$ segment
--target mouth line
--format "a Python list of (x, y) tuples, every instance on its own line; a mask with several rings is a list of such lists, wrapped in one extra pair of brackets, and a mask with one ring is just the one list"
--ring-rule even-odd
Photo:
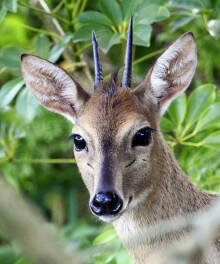
[(126, 168), (131, 166), (136, 160), (135, 158), (134, 160), (129, 163), (129, 164), (125, 166)]
[(126, 208), (129, 206), (132, 200), (132, 196), (130, 196), (129, 199), (128, 203)]

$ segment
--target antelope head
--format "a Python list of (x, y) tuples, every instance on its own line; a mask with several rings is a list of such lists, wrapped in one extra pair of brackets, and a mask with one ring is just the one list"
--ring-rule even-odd
[(178, 95), (186, 90), (193, 76), (196, 66), (197, 59), (196, 52), (196, 45), (192, 33), (186, 33), (174, 42), (156, 61), (146, 76), (142, 84), (131, 91), (132, 39), (132, 18), (129, 27), (124, 72), (121, 82), (115, 71), (107, 82), (103, 81), (101, 66), (99, 61), (98, 46), (94, 31), (92, 35), (95, 70), (95, 82), (93, 95), (87, 92), (64, 70), (45, 60), (33, 55), (23, 54), (21, 58), (22, 72), (27, 86), (38, 102), (48, 109), (62, 115), (71, 121), (74, 125), (71, 137), (73, 139), (75, 158), (81, 174), (90, 194), (90, 208), (93, 213), (105, 221), (112, 221), (120, 217), (124, 212), (129, 210), (141, 202), (141, 194), (153, 192), (156, 185), (155, 172), (159, 170), (157, 161), (159, 142), (163, 139), (159, 131), (159, 120), (169, 105)]

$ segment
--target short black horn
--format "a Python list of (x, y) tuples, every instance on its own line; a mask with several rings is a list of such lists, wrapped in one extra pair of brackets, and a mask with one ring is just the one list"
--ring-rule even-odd
[(94, 89), (96, 89), (99, 85), (102, 80), (103, 82), (103, 77), (102, 70), (99, 58), (98, 47), (98, 45), (95, 33), (93, 30), (92, 35), (93, 51), (94, 60), (95, 74), (95, 80)]
[(124, 70), (123, 74), (122, 83), (122, 87), (131, 87), (132, 68), (132, 52), (133, 34), (133, 17), (131, 17), (129, 27), (127, 41), (126, 49), (125, 60)]

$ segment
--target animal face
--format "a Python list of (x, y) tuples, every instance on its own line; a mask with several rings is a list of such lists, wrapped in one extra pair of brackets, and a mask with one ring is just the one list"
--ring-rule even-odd
[(150, 174), (150, 160), (153, 143), (153, 134), (156, 133), (156, 122), (152, 118), (150, 110), (143, 106), (136, 96), (128, 89), (124, 89), (112, 80), (110, 82), (100, 86), (90, 99), (80, 114), (73, 129), (73, 137), (75, 144), (74, 150), (76, 160), (85, 183), (90, 193), (90, 207), (93, 213), (106, 220), (111, 220), (117, 217), (133, 203), (135, 199), (142, 190), (143, 186), (146, 186), (146, 178), (139, 177), (138, 171), (143, 170), (145, 174)]
[(71, 121), (74, 125), (71, 137), (74, 142), (74, 151), (76, 160), (83, 179), (90, 193), (90, 207), (92, 212), (103, 220), (108, 221), (113, 221), (126, 211), (140, 203), (143, 197), (151, 194), (158, 183), (154, 172), (161, 169), (155, 161), (160, 154), (158, 146), (162, 136), (159, 131), (159, 119), (173, 99), (186, 90), (193, 76), (197, 62), (195, 41), (191, 32), (183, 35), (164, 52), (149, 71), (144, 81), (134, 90), (130, 90), (131, 70), (131, 60), (132, 24), (130, 24), (124, 74), (121, 83), (116, 74), (113, 74), (109, 81), (105, 83), (103, 79), (97, 51), (97, 44), (94, 33), (93, 38), (95, 61), (95, 92), (91, 95), (81, 88), (79, 84), (63, 70), (51, 63), (36, 56), (26, 54), (22, 56), (22, 70), (27, 86), (38, 101), (46, 108), (62, 115)]

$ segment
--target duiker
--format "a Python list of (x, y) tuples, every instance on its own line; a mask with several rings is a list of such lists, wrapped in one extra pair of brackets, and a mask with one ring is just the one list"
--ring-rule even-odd
[[(131, 90), (132, 40), (132, 18), (129, 28), (124, 72), (121, 83), (115, 71), (108, 82), (104, 82), (98, 54), (98, 47), (95, 35), (93, 32), (93, 45), (95, 68), (95, 90), (92, 95), (87, 92), (67, 73), (62, 69), (47, 61), (36, 56), (23, 54), (21, 59), (23, 76), (28, 87), (39, 103), (48, 109), (64, 116), (71, 121), (74, 125), (71, 137), (74, 142), (74, 148), (75, 158), (81, 174), (90, 194), (90, 206), (92, 213), (104, 221), (112, 222), (125, 246), (138, 264), (146, 263), (155, 250), (164, 248), (172, 242), (177, 240), (184, 236), (184, 231), (162, 236), (151, 239), (141, 233), (150, 226), (156, 225), (159, 221), (199, 211), (206, 207), (216, 196), (204, 193), (195, 187), (181, 169), (163, 137), (159, 128), (160, 119), (172, 101), (179, 95), (187, 89), (194, 74), (197, 62), (196, 47), (195, 41), (192, 33), (186, 33), (174, 42), (157, 60), (146, 76), (143, 82), (135, 89)], [(217, 246), (210, 261), (208, 256), (203, 263), (220, 263)]]

